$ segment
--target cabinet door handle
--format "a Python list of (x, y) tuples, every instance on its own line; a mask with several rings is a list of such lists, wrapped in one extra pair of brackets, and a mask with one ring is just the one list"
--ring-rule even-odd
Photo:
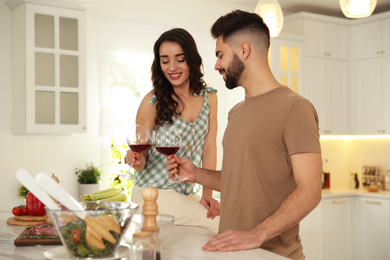
[(368, 201), (364, 201), (366, 202), (364, 203), (371, 204), (381, 205), (381, 202), (379, 201), (371, 201), (367, 200)]
[(346, 203), (346, 200), (335, 200), (334, 199), (333, 204), (337, 204)]

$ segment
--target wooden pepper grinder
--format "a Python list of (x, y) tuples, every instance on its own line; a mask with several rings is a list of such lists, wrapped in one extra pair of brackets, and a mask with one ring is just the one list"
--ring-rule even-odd
[(158, 206), (156, 202), (158, 195), (158, 190), (155, 188), (150, 188), (152, 187), (143, 189), (142, 194), (144, 201), (143, 209), (142, 213), (144, 217), (144, 224), (141, 230), (145, 232), (157, 232), (159, 231), (159, 227), (157, 226), (156, 217), (158, 213)]

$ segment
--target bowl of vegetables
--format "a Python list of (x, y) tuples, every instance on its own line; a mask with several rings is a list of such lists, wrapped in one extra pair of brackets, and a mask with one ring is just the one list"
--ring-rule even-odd
[(83, 206), (84, 211), (76, 211), (64, 209), (54, 209), (45, 208), (57, 231), (64, 246), (71, 257), (80, 259), (87, 258), (98, 258), (113, 257), (118, 250), (121, 239), (126, 232), (139, 205), (129, 202), (109, 201), (87, 201), (79, 203)]

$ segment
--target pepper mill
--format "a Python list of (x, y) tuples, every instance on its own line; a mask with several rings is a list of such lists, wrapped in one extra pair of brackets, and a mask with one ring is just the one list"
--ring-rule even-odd
[(144, 201), (143, 209), (142, 213), (144, 217), (144, 224), (141, 230), (145, 232), (157, 232), (159, 231), (159, 227), (157, 226), (156, 217), (158, 213), (158, 206), (156, 202), (158, 195), (158, 190), (155, 188), (150, 188), (152, 187), (143, 189), (142, 194)]

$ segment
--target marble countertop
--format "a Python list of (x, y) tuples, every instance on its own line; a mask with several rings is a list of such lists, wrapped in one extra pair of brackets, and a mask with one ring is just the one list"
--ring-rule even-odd
[[(162, 259), (167, 260), (182, 260), (186, 259), (193, 260), (234, 260), (239, 259), (252, 260), (287, 260), (287, 258), (283, 257), (262, 249), (257, 249), (224, 253), (216, 252), (205, 252), (200, 248), (209, 241), (215, 234), (209, 231), (199, 227), (189, 226), (179, 226), (175, 225), (171, 234), (163, 244), (162, 255)], [(21, 259), (32, 260), (40, 260), (44, 259), (48, 252), (57, 252), (62, 246), (55, 245), (49, 246), (14, 246), (14, 239), (27, 227), (8, 225), (6, 220), (13, 215), (9, 212), (0, 211), (0, 259), (5, 260), (17, 260)], [(60, 259), (65, 260), (69, 258), (65, 257), (55, 258), (49, 257), (48, 259)], [(128, 259), (127, 255), (125, 257), (115, 259)]]
[(344, 197), (366, 197), (382, 199), (389, 199), (390, 201), (390, 191), (383, 191), (381, 190), (377, 192), (369, 192), (367, 189), (363, 188), (358, 189), (340, 188), (333, 188), (329, 189), (323, 189), (322, 192), (322, 198)]

